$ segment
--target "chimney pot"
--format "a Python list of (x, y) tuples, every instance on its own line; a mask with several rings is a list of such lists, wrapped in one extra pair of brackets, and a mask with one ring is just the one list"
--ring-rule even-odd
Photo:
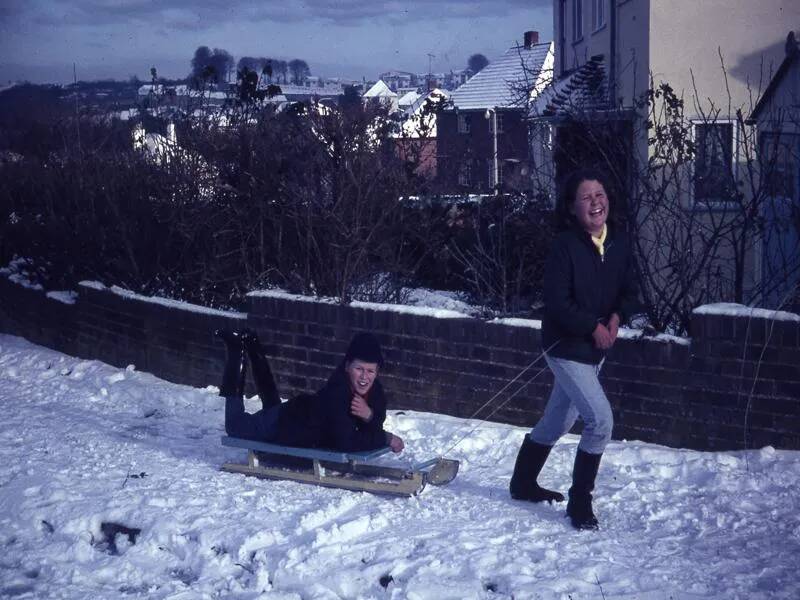
[(524, 34), (524, 48), (530, 48), (534, 45), (539, 43), (539, 31), (525, 31)]

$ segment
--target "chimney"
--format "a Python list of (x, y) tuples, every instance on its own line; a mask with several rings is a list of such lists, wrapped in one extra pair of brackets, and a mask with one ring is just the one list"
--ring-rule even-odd
[(529, 49), (534, 45), (539, 43), (539, 31), (524, 31), (524, 48)]

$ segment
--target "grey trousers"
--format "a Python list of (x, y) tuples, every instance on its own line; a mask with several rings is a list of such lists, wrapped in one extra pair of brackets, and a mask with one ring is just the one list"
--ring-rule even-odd
[(602, 454), (611, 437), (613, 426), (613, 416), (609, 402), (598, 379), (603, 362), (597, 365), (591, 365), (545, 355), (545, 359), (554, 377), (554, 385), (541, 420), (531, 429), (530, 438), (536, 443), (552, 446), (566, 433), (570, 430), (579, 416), (585, 423), (578, 448), (591, 454)]

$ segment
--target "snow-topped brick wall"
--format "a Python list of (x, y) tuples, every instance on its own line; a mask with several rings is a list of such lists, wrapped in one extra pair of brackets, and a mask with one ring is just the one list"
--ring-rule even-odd
[[(540, 351), (540, 332), (536, 321), (506, 320), (487, 322), (448, 311), (362, 304), (345, 306), (278, 293), (251, 294), (248, 313), (217, 311), (163, 299), (147, 298), (116, 288), (84, 281), (75, 297), (28, 288), (0, 276), (0, 330), (70, 354), (122, 366), (130, 365), (168, 380), (196, 386), (218, 385), (225, 351), (212, 334), (217, 327), (252, 327), (265, 344), (284, 396), (319, 387), (342, 356), (350, 337), (357, 331), (373, 330), (384, 344), (387, 363), (382, 375), (393, 408), (404, 408), (489, 419), (523, 425), (534, 424), (544, 406), (553, 379), (540, 360), (481, 411), (477, 412), (535, 359)], [(800, 450), (800, 316), (729, 305), (711, 305), (694, 311), (691, 340), (664, 336), (642, 338), (640, 332), (624, 331), (603, 368), (602, 379), (615, 413), (615, 439), (638, 439), (679, 447), (716, 450), (766, 446)], [(494, 408), (505, 402), (504, 406), (489, 416)]]

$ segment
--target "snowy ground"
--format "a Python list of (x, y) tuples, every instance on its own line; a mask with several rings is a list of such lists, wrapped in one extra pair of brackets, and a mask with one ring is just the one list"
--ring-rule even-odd
[[(766, 448), (745, 453), (700, 453), (635, 442), (612, 442), (602, 465), (596, 509), (603, 528), (598, 532), (573, 532), (563, 514), (565, 506), (531, 505), (510, 500), (505, 490), (524, 429), (485, 423), (451, 455), (463, 461), (459, 477), (447, 487), (427, 488), (417, 499), (395, 499), (285, 482), (270, 482), (218, 471), (221, 462), (244, 458), (236, 451), (221, 447), (222, 403), (214, 391), (170, 384), (147, 374), (65, 356), (14, 337), (0, 335), (0, 403), (5, 411), (0, 427), (0, 597), (39, 598), (392, 598), (396, 599), (533, 598), (800, 598), (799, 453)], [(393, 413), (388, 426), (407, 439), (407, 459), (424, 459), (450, 447), (465, 421), (424, 413)], [(556, 447), (542, 481), (565, 492), (577, 438), (568, 436)], [(104, 521), (142, 529), (134, 544), (122, 533), (109, 544), (100, 530)]]

